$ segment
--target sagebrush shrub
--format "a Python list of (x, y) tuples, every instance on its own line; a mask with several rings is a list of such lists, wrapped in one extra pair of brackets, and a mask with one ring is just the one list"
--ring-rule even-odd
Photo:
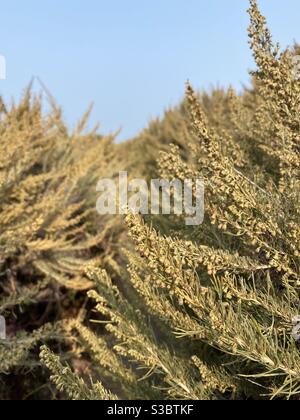
[[(55, 196), (62, 191), (69, 191), (70, 173), (74, 167), (73, 155), (46, 143), (56, 157), (49, 169), (45, 157), (44, 135), (35, 135), (42, 143), (37, 167), (31, 166), (22, 179), (35, 187), (25, 194), (13, 184), (20, 196), (11, 193), (6, 196), (10, 205), (28, 200), (30, 209), (37, 207), (36, 213), (16, 212), (14, 207), (0, 211), (7, 230), (20, 226), (19, 219), (31, 227), (30, 233), (20, 228), (20, 242), (14, 237), (7, 249), (6, 265), (26, 274), (26, 279), (34, 278), (39, 289), (39, 281), (47, 282), (54, 270), (64, 267), (64, 276), (55, 279), (58, 284), (65, 284), (66, 278), (80, 285), (82, 281), (95, 285), (87, 294), (96, 305), (94, 312), (87, 315), (82, 311), (55, 327), (67, 350), (60, 359), (55, 342), (41, 348), (41, 361), (52, 373), (51, 379), (64, 398), (93, 400), (102, 399), (300, 399), (300, 350), (296, 335), (300, 310), (300, 211), (298, 206), (300, 195), (300, 82), (295, 78), (293, 57), (299, 47), (281, 52), (275, 44), (255, 1), (251, 0), (249, 38), (257, 68), (252, 74), (252, 86), (239, 95), (231, 88), (227, 90), (216, 89), (210, 94), (196, 94), (188, 82), (185, 100), (177, 109), (168, 111), (162, 121), (154, 121), (137, 139), (114, 148), (112, 153), (121, 165), (124, 155), (132, 176), (203, 179), (206, 187), (204, 223), (198, 227), (186, 227), (183, 217), (158, 218), (153, 221), (129, 214), (126, 221), (133, 248), (120, 235), (118, 244), (126, 245), (127, 270), (122, 264), (116, 270), (119, 275), (112, 277), (106, 268), (115, 264), (109, 243), (100, 235), (102, 245), (82, 254), (73, 250), (88, 238), (95, 241), (94, 218), (86, 185), (93, 185), (94, 177), (76, 178), (70, 201), (63, 201), (63, 207), (70, 216), (75, 205), (77, 221), (73, 224), (50, 206), (56, 216), (44, 228), (42, 238), (34, 236), (39, 232), (38, 203), (43, 202), (43, 215), (48, 208), (43, 200), (45, 189)], [(30, 141), (16, 161), (18, 166), (22, 156), (26, 165), (40, 150)], [(53, 326), (46, 326), (31, 335), (27, 345), (34, 345), (53, 331)], [(93, 149), (82, 167), (94, 173), (95, 153)], [(52, 142), (65, 137), (65, 130), (56, 123)], [(79, 191), (83, 191), (89, 216), (83, 216), (80, 205), (82, 197)], [(19, 127), (31, 125), (32, 116), (27, 114)], [(65, 358), (76, 357), (77, 365), (67, 366)], [(70, 241), (65, 236), (65, 228), (70, 231)], [(109, 165), (103, 165), (106, 179)], [(7, 245), (12, 236), (5, 233)], [(82, 256), (86, 266), (82, 274)], [(65, 168), (66, 176), (57, 175)], [(84, 145), (79, 155), (84, 159)], [(98, 252), (102, 261), (95, 261)]]
[(109, 261), (116, 257), (115, 234), (116, 228), (109, 219), (96, 217), (94, 209), (94, 188), (99, 177), (114, 173), (120, 159), (114, 158), (112, 138), (101, 137), (95, 132), (84, 134), (88, 113), (84, 116), (73, 133), (69, 134), (62, 120), (60, 110), (53, 104), (52, 110), (46, 116), (42, 111), (42, 101), (40, 97), (34, 97), (29, 87), (19, 105), (13, 105), (8, 109), (2, 102), (0, 126), (0, 314), (6, 317), (8, 337), (10, 341), (0, 344), (0, 374), (5, 384), (7, 374), (32, 366), (30, 352), (43, 339), (56, 339), (63, 334), (63, 319), (76, 315), (85, 301), (84, 292), (92, 286), (85, 273), (84, 267), (87, 261), (96, 261), (109, 267)]
[[(146, 224), (137, 216), (128, 216), (127, 223), (138, 253), (127, 253), (129, 278), (132, 290), (129, 294), (114, 285), (105, 271), (90, 267), (87, 272), (98, 288), (88, 294), (97, 302), (96, 310), (104, 318), (109, 336), (99, 337), (77, 321), (73, 326), (80, 343), (86, 343), (95, 367), (95, 378), (113, 392), (113, 397), (100, 389), (97, 398), (175, 398), (182, 399), (299, 398), (300, 352), (292, 332), (294, 319), (300, 312), (299, 290), (300, 280), (300, 226), (299, 221), (300, 173), (299, 100), (300, 84), (293, 76), (293, 51), (281, 51), (274, 43), (255, 1), (251, 0), (249, 33), (251, 46), (258, 69), (252, 73), (254, 87), (238, 96), (232, 88), (227, 92), (215, 91), (212, 96), (197, 96), (189, 84), (185, 103), (190, 113), (190, 133), (185, 140), (189, 142), (187, 156), (179, 146), (182, 140), (177, 138), (169, 152), (163, 152), (158, 163), (162, 175), (171, 178), (204, 178), (206, 186), (206, 215), (204, 225), (188, 230), (181, 219), (177, 218), (173, 231), (164, 236)], [(79, 383), (68, 384), (62, 374), (63, 369), (44, 346), (41, 359), (55, 373), (54, 382), (72, 397), (81, 398), (85, 396)], [(87, 398), (93, 398), (93, 388)]]

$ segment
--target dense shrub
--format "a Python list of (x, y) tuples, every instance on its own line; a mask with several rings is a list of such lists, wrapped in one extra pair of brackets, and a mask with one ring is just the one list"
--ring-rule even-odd
[[(211, 97), (203, 95), (199, 98), (188, 84), (184, 109), (188, 108), (190, 116), (190, 132), (181, 148), (183, 130), (179, 132), (170, 151), (162, 153), (159, 163), (161, 174), (170, 178), (204, 178), (206, 185), (206, 216), (204, 224), (199, 228), (187, 229), (179, 218), (176, 222), (176, 234), (161, 235), (135, 215), (127, 218), (130, 233), (137, 247), (137, 253), (128, 253), (129, 280), (134, 291), (129, 299), (113, 283), (105, 271), (90, 267), (88, 271), (90, 278), (96, 282), (97, 290), (88, 293), (97, 303), (96, 310), (107, 320), (106, 329), (110, 336), (100, 338), (79, 322), (74, 322), (73, 329), (88, 347), (95, 365), (95, 376), (114, 393), (109, 395), (99, 383), (87, 393), (82, 384), (69, 375), (62, 375), (63, 367), (45, 346), (40, 356), (53, 373), (54, 382), (74, 398), (119, 398), (233, 399), (238, 398), (297, 398), (299, 393), (300, 352), (292, 334), (293, 320), (299, 313), (299, 244), (300, 232), (298, 203), (300, 190), (299, 175), (300, 160), (299, 149), (299, 83), (293, 76), (292, 52), (287, 50), (281, 53), (272, 39), (255, 1), (251, 1), (250, 42), (258, 68), (253, 74), (253, 89), (238, 95), (231, 89), (227, 92), (215, 91)], [(164, 123), (170, 120), (168, 114)]]
[[(52, 342), (41, 348), (41, 361), (51, 372), (51, 379), (63, 397), (74, 399), (268, 399), (298, 399), (300, 386), (300, 356), (295, 327), (300, 316), (300, 213), (298, 205), (300, 196), (300, 82), (294, 78), (293, 55), (298, 49), (281, 51), (273, 42), (264, 17), (260, 14), (256, 1), (251, 0), (249, 37), (257, 68), (252, 74), (252, 87), (239, 95), (232, 89), (214, 91), (210, 94), (196, 94), (189, 83), (184, 103), (175, 110), (169, 110), (162, 121), (155, 121), (137, 139), (113, 149), (117, 155), (126, 156), (132, 176), (140, 175), (149, 179), (158, 173), (169, 179), (203, 178), (206, 186), (205, 221), (200, 227), (187, 227), (181, 217), (161, 218), (153, 223), (134, 214), (125, 218), (134, 248), (128, 246), (124, 252), (128, 265), (119, 267), (118, 276), (112, 276), (105, 264), (93, 260), (90, 253), (84, 254), (89, 260), (82, 277), (95, 285), (87, 294), (96, 303), (95, 312), (86, 316), (83, 311), (64, 325), (65, 345), (76, 355), (77, 367), (66, 365), (66, 353), (61, 358)], [(44, 274), (32, 257), (32, 251), (24, 246), (13, 258), (11, 263)], [(50, 250), (55, 254), (55, 266), (61, 266), (61, 246), (56, 243)], [(84, 237), (87, 231), (79, 221), (76, 226)], [(80, 200), (76, 194), (71, 206), (76, 205)], [(41, 340), (33, 334), (29, 340)], [(163, 151), (157, 160), (157, 149)], [(55, 181), (52, 191), (57, 192)], [(36, 195), (31, 202), (37, 203)], [(24, 248), (27, 259), (23, 260)], [(41, 261), (48, 264), (47, 257)]]
[[(94, 260), (109, 267), (109, 261), (116, 257), (115, 234), (111, 220), (96, 218), (94, 207), (94, 191), (97, 180), (102, 174), (112, 175), (119, 161), (114, 156), (112, 138), (101, 138), (95, 132), (83, 134), (88, 113), (82, 120), (73, 134), (69, 134), (62, 121), (59, 109), (53, 104), (52, 111), (47, 115), (43, 115), (41, 98), (32, 96), (30, 87), (18, 106), (12, 105), (9, 110), (2, 103), (0, 126), (0, 222), (1, 229), (0, 242), (0, 314), (6, 316), (9, 341), (0, 345), (0, 389), (5, 389), (5, 395), (9, 395), (8, 374), (16, 375), (20, 368), (31, 369), (38, 360), (31, 352), (41, 340), (57, 339), (62, 335), (63, 319), (76, 316), (86, 299), (84, 291), (90, 288), (91, 283), (85, 275), (84, 268), (85, 262)], [(12, 384), (13, 393), (17, 388)]]

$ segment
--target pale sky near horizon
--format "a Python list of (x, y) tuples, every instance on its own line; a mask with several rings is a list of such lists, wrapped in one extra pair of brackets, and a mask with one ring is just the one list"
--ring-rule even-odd
[[(190, 79), (197, 89), (209, 89), (214, 85), (224, 86), (233, 85), (238, 89), (249, 81), (248, 70), (254, 66), (247, 42), (247, 30), (249, 19), (246, 13), (248, 0), (55, 0), (14, 0), (6, 1), (0, 0), (0, 54), (7, 58), (7, 79), (0, 82), (0, 92), (7, 101), (12, 97), (17, 99), (32, 77), (37, 76), (44, 82), (64, 110), (64, 116), (69, 126), (73, 127), (90, 103), (94, 102), (91, 124), (100, 121), (102, 134), (122, 129), (119, 139), (131, 138), (147, 125), (149, 119), (161, 115), (164, 109), (178, 103), (183, 96), (186, 80)], [(261, 9), (267, 18), (275, 40), (283, 46), (292, 45), (294, 40), (300, 40), (300, 0), (260, 0)]]

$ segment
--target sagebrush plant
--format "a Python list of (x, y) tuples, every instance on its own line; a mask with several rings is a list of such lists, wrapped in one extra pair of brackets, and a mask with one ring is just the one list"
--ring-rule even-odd
[[(260, 13), (256, 1), (251, 0), (250, 10), (251, 24), (249, 29), (250, 43), (258, 69), (252, 73), (254, 87), (238, 96), (232, 88), (227, 92), (215, 91), (211, 97), (196, 94), (188, 83), (185, 103), (190, 113), (189, 156), (185, 156), (178, 144), (163, 152), (159, 160), (160, 174), (170, 178), (204, 178), (206, 186), (206, 217), (203, 226), (187, 230), (180, 218), (176, 219), (176, 227), (167, 236), (156, 231), (138, 216), (128, 215), (127, 222), (130, 234), (136, 245), (136, 252), (127, 252), (129, 280), (132, 288), (130, 296), (114, 285), (106, 271), (91, 266), (88, 270), (89, 277), (96, 282), (97, 290), (89, 292), (109, 335), (100, 337), (77, 321), (72, 327), (82, 345), (86, 343), (94, 366), (95, 381), (103, 380), (97, 397), (136, 399), (142, 398), (209, 399), (273, 398), (298, 399), (300, 392), (300, 350), (292, 335), (293, 320), (300, 312), (299, 288), (300, 284), (300, 226), (299, 222), (300, 174), (300, 84), (293, 76), (293, 51), (281, 51), (273, 42), (264, 17)], [(72, 398), (85, 398), (81, 383), (68, 383), (50, 350), (44, 346), (41, 355), (43, 361), (54, 374), (54, 382)], [(111, 391), (112, 395), (104, 394), (103, 385)], [(94, 385), (88, 397), (93, 399)]]
[[(252, 87), (239, 94), (231, 88), (226, 91), (218, 89), (209, 94), (196, 94), (188, 82), (186, 97), (181, 107), (167, 112), (163, 121), (156, 121), (135, 140), (114, 149), (117, 155), (127, 153), (128, 165), (133, 176), (140, 175), (150, 178), (159, 174), (165, 178), (204, 179), (206, 187), (205, 220), (202, 226), (188, 228), (180, 217), (150, 221), (131, 214), (125, 219), (135, 248), (128, 247), (124, 252), (129, 266), (118, 269), (118, 277), (112, 278), (104, 263), (93, 260), (94, 253), (85, 255), (89, 261), (82, 276), (96, 286), (87, 294), (96, 304), (94, 313), (84, 317), (84, 310), (62, 326), (61, 338), (65, 335), (68, 352), (59, 357), (56, 346), (50, 342), (41, 348), (41, 361), (51, 372), (51, 379), (61, 393), (62, 398), (94, 400), (109, 399), (278, 399), (300, 399), (300, 349), (293, 333), (294, 320), (300, 313), (300, 211), (298, 207), (300, 192), (300, 83), (294, 76), (293, 57), (297, 49), (281, 51), (274, 43), (256, 1), (251, 0), (249, 12), (251, 20), (249, 31), (250, 43), (258, 69), (252, 73)], [(71, 353), (82, 365), (73, 370), (65, 360)], [(158, 148), (163, 151), (155, 163)], [(36, 267), (30, 258), (27, 267)]]
[(32, 366), (35, 357), (29, 357), (31, 352), (42, 339), (56, 339), (63, 335), (64, 319), (76, 315), (85, 299), (83, 292), (90, 288), (91, 283), (85, 274), (84, 267), (87, 261), (94, 261), (106, 265), (116, 257), (115, 236), (117, 229), (109, 219), (96, 217), (94, 209), (94, 196), (95, 184), (100, 176), (113, 174), (119, 159), (113, 156), (113, 138), (99, 136), (96, 131), (85, 133), (85, 127), (89, 113), (85, 114), (73, 133), (69, 133), (61, 118), (61, 112), (53, 102), (50, 113), (44, 115), (42, 97), (33, 95), (31, 87), (26, 90), (21, 103), (7, 108), (1, 101), (0, 139), (0, 314), (6, 317), (9, 341), (0, 345), (0, 389), (8, 396), (7, 375)]

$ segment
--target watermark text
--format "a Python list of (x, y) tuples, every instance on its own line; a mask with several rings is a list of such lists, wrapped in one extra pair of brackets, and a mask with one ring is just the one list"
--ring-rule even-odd
[(154, 179), (149, 183), (141, 179), (136, 179), (129, 181), (127, 172), (120, 172), (118, 180), (108, 179), (103, 179), (98, 182), (96, 192), (101, 193), (97, 201), (96, 207), (99, 214), (102, 215), (128, 214), (130, 212), (135, 214), (150, 215), (184, 215), (186, 226), (194, 226), (202, 224), (204, 219), (204, 184), (202, 180), (193, 180), (187, 179), (183, 181), (175, 178), (171, 181), (164, 179)]

